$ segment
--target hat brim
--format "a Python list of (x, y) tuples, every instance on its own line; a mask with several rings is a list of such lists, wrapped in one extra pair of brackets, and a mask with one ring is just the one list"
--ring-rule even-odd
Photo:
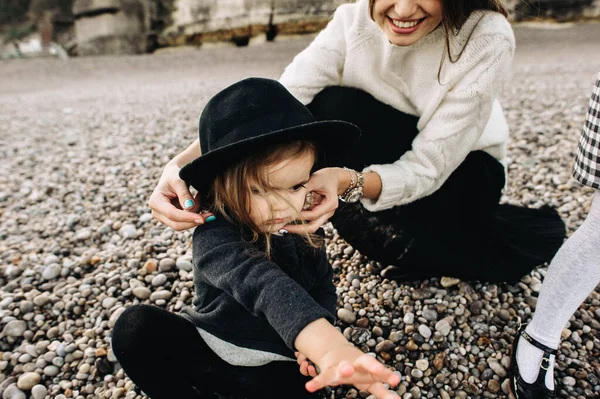
[(180, 178), (188, 183), (201, 193), (205, 193), (205, 191), (217, 175), (231, 165), (261, 146), (294, 140), (307, 140), (315, 143), (320, 154), (327, 156), (339, 155), (355, 144), (360, 135), (360, 130), (356, 125), (343, 121), (318, 121), (310, 123), (267, 133), (246, 140), (224, 146), (216, 150), (207, 153), (187, 164), (181, 169), (179, 174)]

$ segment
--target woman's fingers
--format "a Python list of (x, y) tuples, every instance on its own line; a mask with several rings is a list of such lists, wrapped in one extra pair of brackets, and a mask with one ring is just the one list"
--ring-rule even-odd
[[(192, 221), (186, 222), (181, 222), (175, 221), (159, 213), (152, 209), (152, 216), (160, 222), (164, 224), (177, 231), (181, 231), (196, 227), (197, 226), (204, 223), (204, 219), (200, 216), (196, 214), (193, 217)], [(181, 212), (187, 212), (185, 211), (178, 211)]]
[(330, 217), (333, 216), (334, 212), (330, 212), (314, 220), (304, 224), (292, 225), (287, 225), (283, 228), (290, 233), (297, 234), (315, 233), (322, 225), (326, 224)]
[(172, 189), (175, 193), (180, 204), (181, 208), (191, 212), (198, 213), (200, 209), (200, 204), (196, 201), (195, 201), (190, 192), (188, 186), (182, 179), (177, 179), (171, 182)]

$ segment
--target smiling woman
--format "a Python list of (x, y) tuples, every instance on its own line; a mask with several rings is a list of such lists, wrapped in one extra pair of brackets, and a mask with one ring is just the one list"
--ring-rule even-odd
[[(551, 259), (564, 239), (565, 227), (557, 212), (549, 209), (533, 209), (499, 204), (506, 181), (505, 170), (509, 131), (498, 96), (510, 73), (515, 46), (514, 34), (499, 0), (359, 0), (340, 6), (327, 26), (306, 49), (297, 55), (281, 76), (280, 82), (320, 120), (340, 120), (356, 124), (362, 131), (361, 138), (322, 169), (312, 174), (306, 191), (318, 193), (320, 200), (312, 209), (302, 211), (301, 217), (307, 224), (284, 226), (291, 233), (314, 231), (330, 219), (342, 238), (369, 259), (387, 265), (380, 272), (382, 277), (399, 280), (412, 280), (444, 275), (470, 280), (499, 281), (516, 281), (536, 267)], [(184, 184), (172, 174), (186, 162), (201, 154), (195, 143), (176, 158), (165, 171), (150, 203), (159, 219), (171, 223), (165, 215), (170, 205), (165, 198)], [(343, 137), (337, 145), (347, 144)], [(187, 190), (179, 190), (187, 198)]]

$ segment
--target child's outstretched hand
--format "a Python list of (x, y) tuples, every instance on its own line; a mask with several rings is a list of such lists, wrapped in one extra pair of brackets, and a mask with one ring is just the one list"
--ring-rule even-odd
[(295, 356), (297, 360), (298, 365), (300, 366), (300, 373), (305, 376), (315, 377), (319, 374), (319, 370), (318, 370), (316, 365), (311, 361), (303, 354), (299, 352), (295, 352)]
[(385, 387), (384, 382), (392, 386), (396, 386), (400, 381), (400, 376), (394, 373), (373, 357), (364, 353), (348, 343), (343, 345), (338, 345), (327, 352), (318, 362), (321, 372), (306, 384), (306, 389), (312, 393), (326, 386), (348, 385), (353, 385), (362, 390), (368, 391), (379, 399), (391, 399), (398, 398), (398, 395)]

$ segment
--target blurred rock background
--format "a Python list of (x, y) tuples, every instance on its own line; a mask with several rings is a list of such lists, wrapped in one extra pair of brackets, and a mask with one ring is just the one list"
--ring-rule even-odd
[[(278, 34), (285, 35), (317, 32), (324, 27), (336, 7), (349, 0), (3, 0), (0, 4), (0, 58), (20, 57), (30, 55), (57, 55), (65, 57), (69, 55), (132, 54), (148, 53), (164, 47), (190, 45), (197, 46), (212, 42), (232, 42), (239, 46), (247, 45), (251, 40), (273, 40)], [(560, 21), (595, 18), (600, 17), (600, 0), (539, 0), (535, 1), (505, 0), (513, 21), (549, 19)]]

